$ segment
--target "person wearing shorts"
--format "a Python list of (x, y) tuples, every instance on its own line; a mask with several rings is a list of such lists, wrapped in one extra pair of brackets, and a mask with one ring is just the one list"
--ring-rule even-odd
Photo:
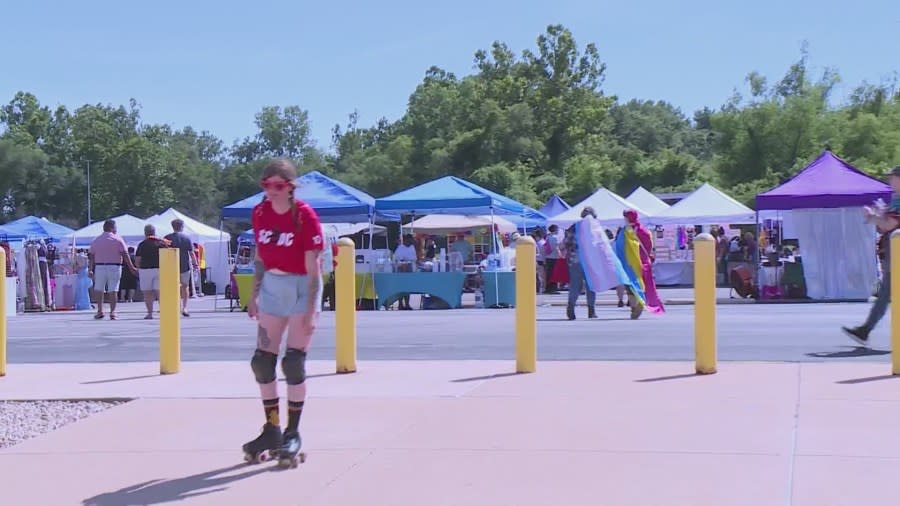
[[(323, 286), (322, 273), (322, 253), (325, 243), (318, 214), (308, 205), (294, 198), (296, 170), (288, 160), (276, 159), (265, 167), (260, 181), (266, 197), (252, 210), (252, 223), (257, 245), (253, 291), (248, 306), (249, 317), (259, 321), (256, 349), (251, 360), (251, 369), (259, 386), (265, 418), (261, 435), (244, 445), (245, 454), (257, 455), (264, 451), (276, 451), (282, 456), (296, 456), (302, 444), (298, 428), (306, 397), (306, 357), (321, 307)], [(276, 378), (276, 364), (285, 330), (287, 334), (286, 352), (280, 362), (286, 382), (288, 415), (284, 432), (280, 431), (279, 399)]]
[(89, 251), (89, 273), (93, 280), (93, 286), (97, 301), (97, 312), (93, 318), (102, 320), (104, 316), (103, 306), (104, 298), (108, 295), (110, 307), (109, 314), (110, 320), (115, 320), (117, 317), (115, 312), (118, 298), (119, 287), (122, 274), (123, 263), (134, 273), (138, 272), (132, 263), (124, 240), (117, 233), (115, 220), (106, 220), (103, 225), (103, 233), (92, 242)]
[(148, 320), (153, 319), (154, 301), (158, 298), (159, 290), (159, 249), (168, 247), (168, 240), (156, 237), (156, 231), (153, 225), (147, 224), (144, 229), (145, 239), (139, 244), (135, 254), (139, 277), (139, 286), (142, 292), (147, 312), (144, 318)]
[(190, 316), (187, 310), (187, 306), (189, 297), (189, 286), (192, 282), (192, 275), (194, 268), (197, 264), (194, 251), (193, 242), (183, 233), (184, 225), (183, 219), (175, 219), (171, 223), (174, 232), (164, 237), (171, 245), (179, 250), (180, 279), (180, 291), (182, 311), (182, 315), (186, 317)]

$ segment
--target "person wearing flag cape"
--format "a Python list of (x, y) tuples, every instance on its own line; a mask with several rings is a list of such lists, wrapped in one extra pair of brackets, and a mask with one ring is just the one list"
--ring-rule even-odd
[(640, 223), (638, 213), (632, 209), (627, 209), (622, 213), (625, 220), (625, 225), (615, 241), (615, 250), (618, 257), (628, 278), (632, 283), (635, 290), (642, 294), (646, 309), (654, 313), (664, 312), (664, 307), (657, 292), (653, 275), (652, 264), (654, 260), (652, 235), (649, 230)]
[(604, 228), (596, 218), (594, 210), (590, 207), (585, 207), (581, 214), (581, 221), (577, 222), (567, 230), (566, 251), (570, 278), (567, 317), (571, 320), (575, 319), (574, 307), (583, 285), (587, 293), (589, 318), (595, 318), (594, 299), (597, 292), (609, 290), (621, 286), (626, 289), (631, 310), (631, 319), (638, 319), (646, 306), (643, 292), (633, 274), (629, 277), (629, 271), (624, 268), (611, 243)]

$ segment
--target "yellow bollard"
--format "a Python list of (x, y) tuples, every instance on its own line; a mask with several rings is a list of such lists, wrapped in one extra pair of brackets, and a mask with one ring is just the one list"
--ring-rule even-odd
[(524, 236), (517, 239), (516, 244), (516, 256), (515, 286), (516, 294), (515, 304), (516, 362), (516, 372), (521, 373), (530, 373), (536, 371), (537, 359), (536, 286), (536, 248), (535, 241), (529, 236)]
[(894, 294), (900, 293), (900, 259), (900, 229), (892, 233), (890, 239), (890, 259), (889, 257), (891, 275), (889, 280), (882, 280), (882, 282), (890, 282), (891, 298), (891, 325), (892, 375), (900, 375), (900, 304), (894, 304)]
[(694, 282), (695, 302), (694, 306), (695, 344), (695, 365), (697, 374), (712, 374), (717, 372), (716, 305), (716, 277), (715, 240), (709, 233), (703, 233), (694, 238), (693, 242), (694, 254)]
[(161, 248), (159, 252), (159, 269), (160, 347), (160, 374), (171, 374), (178, 373), (180, 369), (181, 353), (181, 343), (180, 324), (181, 308), (180, 301), (179, 250), (175, 248)]
[(7, 325), (6, 298), (8, 295), (6, 292), (6, 250), (0, 247), (0, 377), (6, 376), (7, 354)]
[(337, 265), (335, 272), (335, 293), (336, 367), (336, 373), (354, 373), (357, 369), (356, 359), (357, 353), (356, 295), (355, 256), (355, 244), (348, 238), (342, 238), (337, 241), (338, 251)]

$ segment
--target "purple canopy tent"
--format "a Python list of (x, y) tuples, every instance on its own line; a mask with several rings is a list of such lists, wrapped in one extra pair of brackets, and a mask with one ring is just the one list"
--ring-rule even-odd
[(836, 156), (830, 150), (825, 150), (819, 157), (796, 175), (779, 186), (756, 196), (756, 210), (785, 210), (809, 208), (836, 208), (868, 205), (880, 198), (886, 202), (890, 202), (892, 191), (889, 185), (864, 173)]
[[(757, 223), (761, 212), (800, 210), (852, 208), (871, 204), (879, 198), (887, 203), (891, 201), (892, 191), (890, 185), (864, 173), (838, 157), (827, 148), (815, 160), (793, 177), (775, 188), (756, 196)], [(841, 269), (838, 265), (820, 265), (819, 270), (832, 270)], [(827, 289), (822, 285), (819, 290), (824, 298), (830, 298), (823, 293), (834, 289), (833, 284)], [(756, 273), (757, 287), (761, 282), (761, 271), (757, 266)], [(842, 286), (838, 291), (851, 290), (848, 286)], [(810, 273), (804, 268), (804, 279)], [(821, 261), (830, 262), (823, 257)], [(860, 290), (856, 287), (853, 294)], [(807, 248), (807, 257), (811, 248)]]
[(564, 212), (571, 207), (560, 197), (555, 193), (539, 211), (548, 217), (553, 217)]

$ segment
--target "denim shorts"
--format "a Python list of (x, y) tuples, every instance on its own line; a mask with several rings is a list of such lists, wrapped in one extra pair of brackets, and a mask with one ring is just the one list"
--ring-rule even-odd
[[(266, 272), (263, 277), (259, 291), (258, 304), (258, 310), (262, 313), (280, 317), (287, 317), (292, 315), (306, 313), (309, 302), (309, 281), (307, 275), (287, 274), (275, 274)], [(316, 299), (315, 309), (316, 313), (321, 310), (322, 288), (321, 283), (319, 292), (313, 295)]]

